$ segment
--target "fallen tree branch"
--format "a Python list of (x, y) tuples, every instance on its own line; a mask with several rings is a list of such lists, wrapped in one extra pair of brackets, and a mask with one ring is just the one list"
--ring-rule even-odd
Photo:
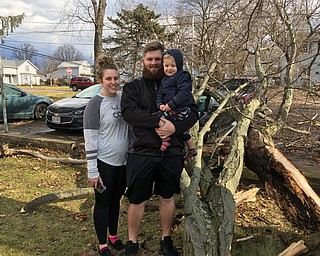
[(241, 242), (249, 240), (255, 237), (253, 236), (252, 235), (247, 237), (237, 239), (233, 242)]
[(31, 211), (42, 204), (51, 203), (58, 200), (65, 199), (87, 195), (93, 194), (94, 192), (92, 188), (78, 188), (80, 189), (64, 191), (60, 192), (47, 194), (40, 197), (36, 198), (29, 202), (22, 208), (20, 212), (22, 213), (26, 213)]
[(278, 255), (279, 256), (292, 256), (299, 255), (308, 251), (309, 250), (308, 247), (306, 247), (303, 240), (300, 240), (300, 241), (292, 243), (289, 247)]
[(235, 193), (234, 198), (237, 207), (238, 206), (243, 202), (247, 202), (251, 201), (251, 202), (256, 200), (256, 196), (257, 192), (261, 189), (257, 188), (253, 188), (247, 191), (240, 191)]
[[(294, 128), (290, 126), (288, 126), (287, 124), (282, 128), (285, 129), (286, 129), (299, 134), (309, 135), (312, 134), (308, 131)], [(269, 117), (261, 112), (258, 112), (257, 115), (262, 118), (266, 120), (267, 121), (274, 123), (275, 121), (275, 120)], [(300, 124), (299, 122), (298, 124)]]
[(30, 156), (36, 158), (37, 158), (48, 161), (55, 162), (65, 163), (78, 164), (85, 164), (87, 160), (83, 159), (63, 158), (54, 158), (45, 156), (36, 152), (31, 151), (27, 150), (21, 150), (11, 149), (6, 145), (1, 145), (0, 156), (1, 157), (5, 156), (20, 155)]

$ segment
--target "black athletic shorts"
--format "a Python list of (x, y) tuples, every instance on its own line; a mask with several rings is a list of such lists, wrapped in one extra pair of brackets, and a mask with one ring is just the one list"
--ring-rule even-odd
[(151, 198), (152, 195), (155, 194), (167, 199), (173, 197), (176, 192), (176, 194), (180, 193), (180, 179), (184, 163), (183, 156), (172, 156), (168, 157), (156, 156), (149, 156), (129, 153), (126, 167), (127, 187), (126, 195), (128, 198), (130, 203), (137, 204), (141, 203)]

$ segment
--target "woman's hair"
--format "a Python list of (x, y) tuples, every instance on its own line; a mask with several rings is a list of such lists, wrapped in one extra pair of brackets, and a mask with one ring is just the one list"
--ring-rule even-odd
[(103, 72), (107, 69), (113, 69), (118, 71), (118, 68), (113, 59), (111, 56), (102, 55), (98, 57), (97, 61), (97, 65), (96, 76), (97, 80), (102, 81), (103, 76)]

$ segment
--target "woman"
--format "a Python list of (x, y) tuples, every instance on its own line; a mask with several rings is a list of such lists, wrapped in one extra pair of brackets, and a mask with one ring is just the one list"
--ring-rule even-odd
[[(97, 70), (97, 77), (101, 84), (103, 89), (101, 93), (93, 97), (89, 102), (85, 110), (84, 117), (84, 134), (89, 184), (95, 189), (94, 223), (97, 236), (99, 243), (99, 255), (111, 255), (108, 244), (116, 250), (120, 250), (124, 248), (123, 243), (118, 239), (117, 232), (120, 204), (120, 200), (126, 188), (125, 169), (128, 147), (128, 126), (121, 116), (120, 102), (121, 96), (119, 89), (120, 82), (118, 69), (111, 58), (102, 55), (97, 61), (98, 65)], [(109, 237), (106, 236), (109, 231)]]

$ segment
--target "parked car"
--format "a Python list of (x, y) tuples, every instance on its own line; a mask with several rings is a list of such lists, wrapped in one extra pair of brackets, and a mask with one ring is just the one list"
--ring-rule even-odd
[(70, 79), (70, 89), (71, 87), (73, 91), (78, 91), (79, 89), (82, 90), (91, 86), (94, 85), (94, 79), (90, 77), (84, 76), (75, 76)]
[[(4, 87), (5, 99), (7, 118), (8, 120), (23, 119), (40, 119), (44, 118), (46, 110), (49, 105), (53, 103), (53, 100), (47, 97), (39, 96), (31, 94), (17, 87), (10, 84), (4, 83)], [(3, 121), (3, 113), (2, 104), (0, 104), (0, 120)], [(1, 87), (0, 89), (0, 100), (2, 103)]]
[(233, 98), (234, 99), (236, 103), (247, 104), (253, 96), (255, 94), (257, 86), (253, 78), (247, 77), (238, 77), (234, 78), (226, 79), (223, 84), (225, 85), (225, 87), (231, 91), (235, 91), (239, 86), (244, 84), (247, 83), (247, 85), (238, 92)]
[(83, 115), (87, 104), (91, 98), (101, 92), (102, 88), (101, 84), (95, 84), (73, 96), (73, 97), (60, 100), (55, 102), (48, 107), (45, 117), (45, 122), (48, 127), (52, 129), (61, 130), (83, 130)]

